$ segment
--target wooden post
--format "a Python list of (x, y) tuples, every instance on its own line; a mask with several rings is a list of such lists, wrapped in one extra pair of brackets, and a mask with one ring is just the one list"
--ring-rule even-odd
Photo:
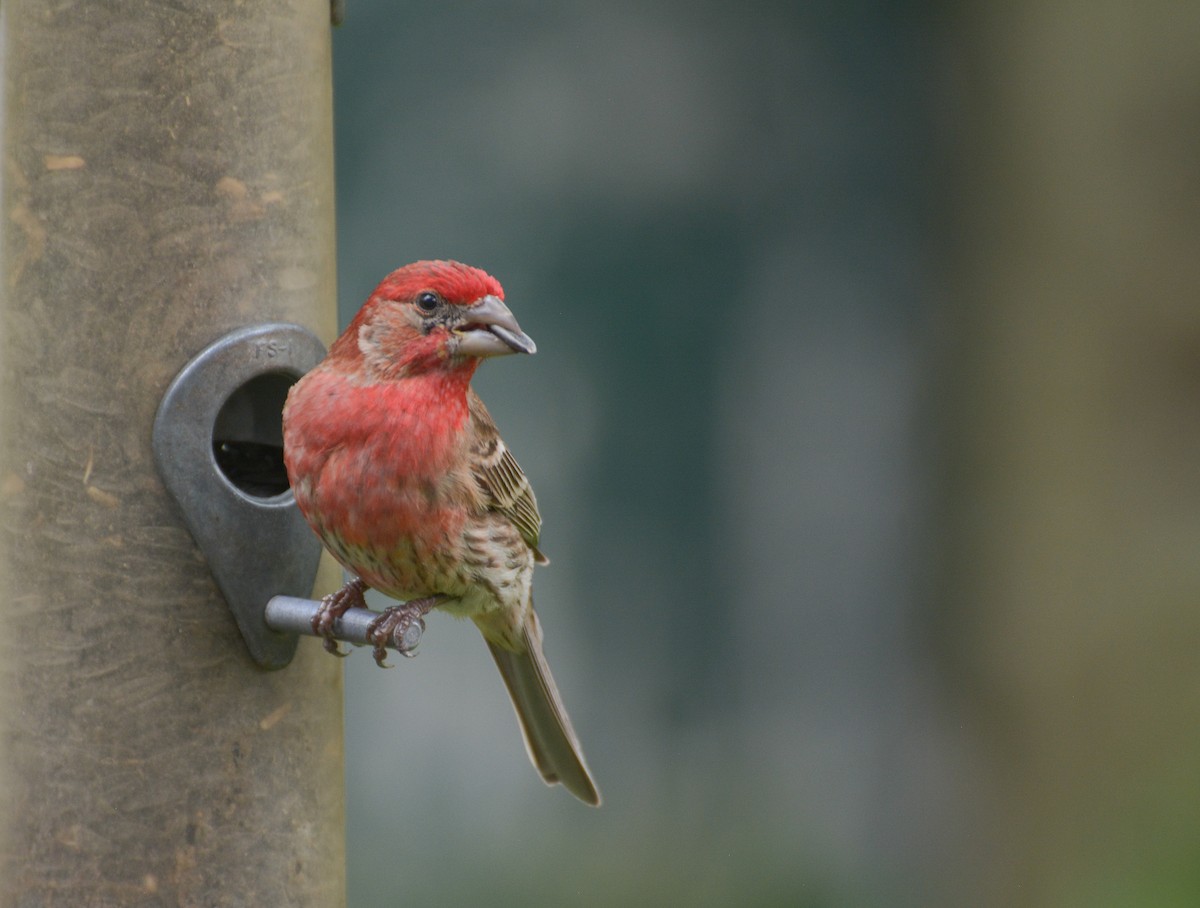
[(150, 434), (157, 405), (172, 377), (202, 347), (235, 327), (267, 321), (297, 321), (329, 342), (335, 325), (329, 5), (318, 0), (219, 0), (191, 3), (4, 0), (0, 359), (0, 905), (339, 905), (344, 903), (343, 780), (340, 666), (309, 640), (288, 669), (266, 673), (250, 660), (233, 619), (155, 470)]

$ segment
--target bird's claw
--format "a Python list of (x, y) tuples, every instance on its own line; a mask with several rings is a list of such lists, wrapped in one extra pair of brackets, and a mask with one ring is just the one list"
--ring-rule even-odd
[(366, 608), (364, 593), (367, 587), (361, 579), (355, 578), (348, 582), (335, 592), (325, 596), (312, 620), (312, 628), (314, 635), (323, 638), (325, 651), (340, 657), (348, 656), (350, 652), (342, 652), (334, 633), (334, 625), (350, 608)]
[(424, 617), (435, 605), (439, 597), (432, 597), (425, 599), (415, 600), (387, 608), (371, 622), (366, 635), (368, 641), (373, 647), (373, 655), (379, 667), (389, 667), (385, 661), (389, 644), (403, 656), (410, 658), (416, 655), (416, 649), (425, 629)]

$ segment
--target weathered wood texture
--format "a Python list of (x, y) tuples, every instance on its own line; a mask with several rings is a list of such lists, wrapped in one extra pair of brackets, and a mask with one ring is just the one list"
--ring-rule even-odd
[(172, 376), (201, 348), (234, 327), (267, 320), (295, 320), (332, 339), (334, 290), (329, 8), (311, 0), (153, 2), (4, 0), (3, 264), (0, 357), (0, 742), (1, 906), (336, 905), (344, 903), (343, 817), (340, 666), (308, 644), (285, 671), (267, 674), (252, 663), (206, 567), (157, 476), (149, 444), (155, 408)]

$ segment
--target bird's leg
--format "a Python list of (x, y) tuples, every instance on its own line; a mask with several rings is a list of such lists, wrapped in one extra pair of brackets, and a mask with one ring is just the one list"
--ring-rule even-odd
[(352, 578), (337, 591), (324, 597), (318, 610), (312, 620), (312, 628), (314, 635), (322, 637), (326, 651), (341, 657), (348, 656), (349, 652), (342, 652), (334, 635), (334, 625), (350, 608), (366, 608), (364, 593), (368, 587), (360, 578)]
[(415, 655), (415, 649), (425, 628), (423, 617), (437, 605), (444, 596), (436, 595), (427, 598), (412, 600), (386, 609), (369, 624), (366, 636), (369, 643), (373, 645), (373, 653), (375, 660), (380, 667), (385, 667), (387, 645), (390, 641), (400, 654), (409, 657)]

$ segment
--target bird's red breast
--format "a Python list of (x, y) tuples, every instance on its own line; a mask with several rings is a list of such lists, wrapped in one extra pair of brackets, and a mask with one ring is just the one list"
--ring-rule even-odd
[(286, 445), (288, 474), (298, 478), (294, 490), (299, 508), (322, 534), (335, 536), (341, 549), (395, 551), (406, 537), (418, 548), (431, 550), (453, 544), (477, 497), (465, 464), (467, 412), (466, 378), (452, 374), (435, 374), (398, 382), (362, 383), (332, 367), (310, 373), (295, 397), (310, 405), (290, 408)]

